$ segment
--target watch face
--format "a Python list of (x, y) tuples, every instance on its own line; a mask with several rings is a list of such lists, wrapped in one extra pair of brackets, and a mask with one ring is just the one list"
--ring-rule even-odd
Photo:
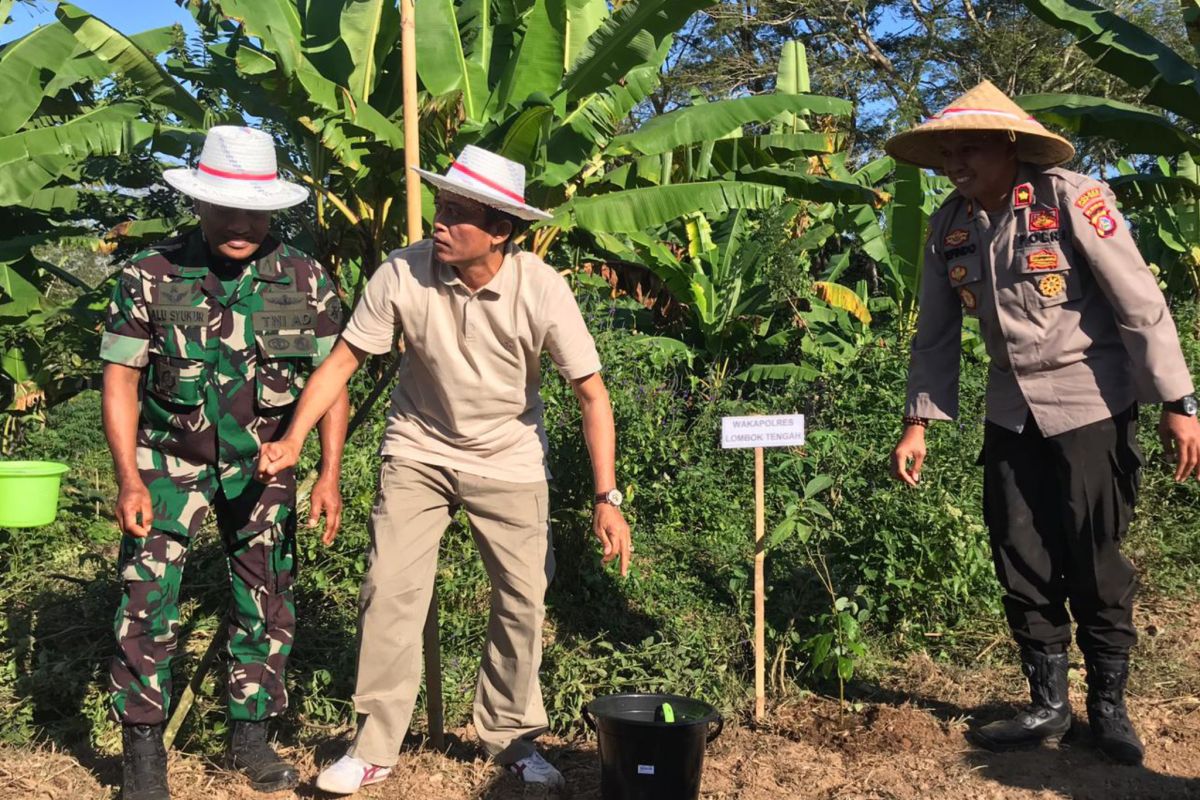
[(608, 502), (617, 507), (621, 506), (623, 499), (623, 494), (617, 489), (612, 489), (607, 494), (607, 498)]
[(1182, 405), (1185, 413), (1190, 416), (1196, 416), (1197, 414), (1199, 404), (1196, 397), (1190, 395), (1182, 398)]

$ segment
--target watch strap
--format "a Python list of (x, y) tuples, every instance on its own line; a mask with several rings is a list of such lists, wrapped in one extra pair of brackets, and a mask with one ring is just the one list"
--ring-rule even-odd
[(1191, 416), (1195, 416), (1197, 411), (1197, 401), (1194, 395), (1187, 395), (1179, 399), (1172, 401), (1168, 401), (1163, 404), (1164, 408), (1171, 412), (1183, 415)]

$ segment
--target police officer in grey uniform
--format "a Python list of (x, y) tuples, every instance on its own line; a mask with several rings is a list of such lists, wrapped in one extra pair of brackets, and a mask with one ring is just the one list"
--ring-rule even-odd
[(1124, 698), (1130, 651), (1137, 639), (1131, 615), (1137, 575), (1119, 547), (1131, 521), (1143, 459), (1135, 437), (1139, 403), (1162, 403), (1160, 436), (1176, 458), (1176, 481), (1200, 473), (1200, 429), (1192, 383), (1166, 302), (1117, 208), (1114, 195), (1104, 183), (1057, 167), (1075, 155), (1070, 143), (1048, 131), (986, 80), (928, 121), (889, 140), (886, 150), (899, 161), (943, 170), (956, 189), (930, 220), (916, 337), (913, 341), (903, 436), (891, 456), (894, 477), (915, 487), (926, 455), (925, 429), (929, 421), (956, 418), (962, 317), (976, 317), (990, 358), (984, 448), (984, 511), (1007, 619), (1019, 648), (1033, 703), (1015, 717), (975, 728), (972, 739), (991, 750), (1015, 749), (1060, 738), (1072, 725), (1066, 678), (1072, 618), (1087, 668), (1087, 718), (1097, 747), (1116, 762), (1139, 764), (1144, 749), (1128, 718)]

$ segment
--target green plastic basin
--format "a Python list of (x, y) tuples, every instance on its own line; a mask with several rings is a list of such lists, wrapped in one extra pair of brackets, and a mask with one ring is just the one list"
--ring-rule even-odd
[(50, 524), (56, 517), (61, 476), (70, 469), (65, 464), (42, 461), (0, 461), (0, 527), (34, 527)]

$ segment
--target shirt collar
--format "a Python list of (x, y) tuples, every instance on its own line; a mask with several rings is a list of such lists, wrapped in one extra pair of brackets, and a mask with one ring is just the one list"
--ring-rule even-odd
[[(511, 290), (517, 268), (516, 259), (517, 249), (511, 242), (506, 245), (505, 253), (500, 268), (488, 284), (478, 290), (475, 294), (486, 294), (496, 297), (501, 297)], [(438, 278), (446, 285), (459, 287), (469, 294), (470, 290), (461, 279), (458, 272), (451, 266), (435, 260)], [(429, 256), (433, 258), (431, 247)]]

